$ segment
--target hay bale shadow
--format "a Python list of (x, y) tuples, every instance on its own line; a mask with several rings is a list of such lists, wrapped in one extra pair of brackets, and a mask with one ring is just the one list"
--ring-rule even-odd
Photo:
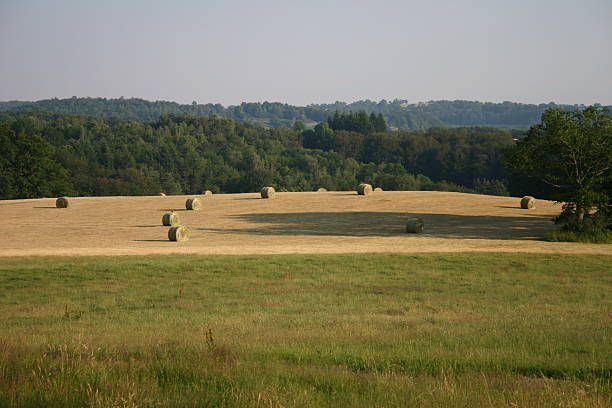
[(546, 232), (555, 228), (549, 216), (526, 215), (517, 217), (497, 216), (482, 216), (443, 214), (385, 212), (300, 212), (298, 213), (258, 213), (235, 215), (230, 216), (238, 221), (247, 223), (253, 226), (245, 228), (199, 228), (199, 230), (216, 233), (239, 234), (274, 235), (346, 236), (406, 236), (406, 221), (412, 217), (423, 218), (426, 227), (423, 232), (413, 236), (438, 238), (524, 240), (542, 240)]

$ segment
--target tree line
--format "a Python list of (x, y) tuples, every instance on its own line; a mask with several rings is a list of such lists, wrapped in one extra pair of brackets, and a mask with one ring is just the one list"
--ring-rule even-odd
[(362, 111), (382, 115), (390, 128), (401, 130), (423, 130), (434, 127), (481, 126), (513, 128), (524, 130), (537, 123), (545, 110), (554, 107), (560, 107), (566, 110), (575, 110), (583, 106), (557, 105), (551, 103), (538, 105), (507, 102), (497, 103), (470, 101), (434, 101), (423, 103), (410, 103), (406, 100), (378, 101), (363, 100), (352, 103), (336, 102), (332, 104), (314, 104), (306, 106), (294, 106), (277, 102), (247, 103), (225, 107), (220, 104), (200, 104), (195, 101), (190, 104), (182, 104), (166, 101), (150, 101), (134, 98), (74, 98), (50, 99), (32, 102), (16, 101), (0, 102), (0, 111), (19, 111), (32, 110), (128, 120), (149, 122), (158, 120), (162, 114), (186, 114), (196, 116), (218, 116), (268, 127), (291, 127), (296, 120), (304, 122), (310, 127), (325, 120), (336, 112), (344, 113)]
[(501, 150), (512, 143), (512, 132), (501, 129), (460, 128), (419, 131), (390, 131), (382, 116), (363, 112), (338, 114), (309, 130), (299, 120), (290, 127), (268, 128), (217, 116), (203, 116), (162, 114), (157, 121), (145, 122), (31, 111), (0, 113), (0, 143), (5, 153), (0, 158), (0, 198), (5, 199), (64, 195), (116, 195), (195, 194), (207, 190), (230, 193), (258, 191), (263, 185), (272, 185), (281, 191), (312, 191), (322, 187), (331, 190), (353, 190), (358, 183), (366, 182), (387, 190), (439, 190), (507, 194), (501, 162)]
[[(360, 112), (336, 114), (326, 121), (317, 125), (311, 130), (305, 130), (302, 134), (303, 147), (328, 151), (333, 151), (362, 163), (385, 164), (396, 164), (407, 172), (413, 174), (422, 174), (436, 181), (444, 180), (488, 194), (507, 195), (506, 187), (504, 183), (505, 173), (502, 163), (502, 151), (512, 145), (514, 140), (512, 132), (506, 129), (469, 127), (465, 128), (431, 128), (425, 131), (379, 131), (385, 128), (385, 123), (379, 124), (380, 116)], [(410, 189), (400, 183), (395, 185), (391, 189)], [(381, 127), (374, 131), (375, 126)]]

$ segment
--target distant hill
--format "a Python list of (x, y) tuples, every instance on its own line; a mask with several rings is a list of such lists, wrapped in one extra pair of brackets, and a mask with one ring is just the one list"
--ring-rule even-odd
[(102, 118), (114, 118), (148, 122), (158, 120), (162, 114), (186, 114), (198, 116), (219, 116), (272, 128), (284, 126), (291, 127), (297, 121), (304, 122), (308, 127), (323, 121), (335, 112), (362, 111), (369, 113), (381, 113), (390, 127), (405, 130), (421, 130), (435, 127), (480, 126), (525, 129), (538, 122), (543, 111), (548, 108), (558, 106), (570, 110), (582, 107), (582, 105), (557, 105), (553, 103), (536, 105), (509, 102), (497, 103), (457, 100), (453, 101), (434, 101), (423, 103), (409, 103), (405, 100), (382, 101), (376, 102), (367, 100), (351, 103), (337, 102), (333, 104), (318, 104), (299, 107), (275, 102), (249, 103), (225, 107), (219, 104), (182, 104), (166, 101), (150, 101), (134, 98), (127, 99), (85, 98), (73, 98), (63, 99), (49, 99), (31, 102), (17, 101), (0, 102), (0, 111), (17, 111), (34, 110), (68, 114), (85, 115)]

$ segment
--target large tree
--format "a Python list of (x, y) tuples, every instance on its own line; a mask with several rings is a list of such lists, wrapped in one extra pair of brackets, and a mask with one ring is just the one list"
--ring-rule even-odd
[(563, 214), (568, 227), (572, 229), (583, 230), (590, 226), (593, 219), (592, 214), (597, 213), (605, 217), (609, 215), (611, 198), (610, 183), (612, 179), (612, 114), (607, 108), (592, 106), (582, 110), (567, 111), (557, 108), (548, 109), (543, 113), (540, 123), (531, 127), (525, 136), (512, 148), (506, 152), (506, 164), (511, 172), (540, 180), (552, 187), (553, 198), (564, 203)]

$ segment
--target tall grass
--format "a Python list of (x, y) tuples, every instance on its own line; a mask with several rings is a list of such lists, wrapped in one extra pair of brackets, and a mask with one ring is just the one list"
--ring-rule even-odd
[(551, 232), (546, 235), (546, 240), (553, 242), (578, 242), (585, 243), (608, 244), (612, 244), (612, 231), (608, 230), (600, 230), (579, 232), (575, 231), (567, 231), (560, 230)]
[(113, 406), (132, 407), (181, 406), (599, 406), (610, 405), (612, 362), (611, 328), (612, 257), (508, 254), (446, 254), (396, 255), (373, 255), (198, 257), (3, 258), (0, 273), (0, 406), (18, 407)]

